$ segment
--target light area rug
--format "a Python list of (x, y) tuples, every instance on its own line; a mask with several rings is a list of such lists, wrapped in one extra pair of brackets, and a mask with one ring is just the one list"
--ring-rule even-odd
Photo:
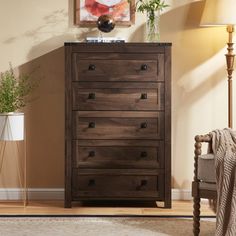
[[(192, 219), (167, 218), (149, 217), (68, 217), (64, 218), (54, 217), (19, 217), (16, 218), (0, 217), (0, 236), (170, 236), (192, 236)], [(205, 220), (201, 222), (201, 235), (208, 236), (213, 236), (215, 231), (215, 222), (211, 220)]]

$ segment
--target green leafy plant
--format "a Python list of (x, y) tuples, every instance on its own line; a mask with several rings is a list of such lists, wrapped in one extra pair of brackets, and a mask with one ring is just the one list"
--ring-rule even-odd
[(15, 76), (11, 65), (10, 64), (10, 68), (7, 72), (1, 73), (0, 80), (0, 113), (5, 113), (14, 112), (21, 108), (25, 106), (28, 101), (28, 96), (32, 91), (33, 89), (37, 87), (39, 81), (35, 81), (31, 79), (29, 75), (20, 75), (17, 79), (16, 76)]
[[(136, 10), (137, 12), (146, 13), (148, 16), (148, 22), (150, 33), (149, 31), (150, 36), (149, 34), (148, 36), (151, 40), (153, 36), (155, 40), (155, 37), (159, 38), (159, 35), (154, 35), (155, 29), (155, 27), (159, 27), (155, 25), (155, 16), (156, 18), (155, 12), (160, 11), (169, 6), (165, 2), (165, 0), (137, 0), (136, 3)], [(131, 0), (127, 0), (129, 1)]]
[[(139, 12), (145, 13), (145, 12), (149, 13), (153, 13), (158, 10), (162, 11), (165, 8), (169, 6), (170, 5), (165, 4), (165, 1), (163, 0), (138, 0), (136, 3), (136, 11)], [(149, 15), (153, 15), (155, 14), (151, 14)]]

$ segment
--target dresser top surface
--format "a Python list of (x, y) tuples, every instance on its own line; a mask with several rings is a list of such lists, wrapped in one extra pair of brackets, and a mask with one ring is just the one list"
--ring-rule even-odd
[(135, 46), (170, 46), (173, 44), (170, 42), (159, 42), (155, 43), (143, 42), (133, 42), (117, 43), (90, 43), (84, 42), (72, 41), (70, 42), (64, 42), (65, 47), (66, 46), (79, 45), (83, 46), (81, 45), (89, 46), (87, 45), (106, 46), (112, 46), (116, 45)]

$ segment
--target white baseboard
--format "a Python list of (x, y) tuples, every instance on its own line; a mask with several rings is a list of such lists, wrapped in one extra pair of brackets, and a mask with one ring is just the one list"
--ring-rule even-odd
[[(63, 200), (64, 198), (64, 189), (62, 188), (29, 188), (28, 190), (27, 188), (28, 198), (30, 200)], [(23, 199), (23, 190), (19, 188), (0, 188), (0, 200), (18, 200)]]
[(192, 200), (192, 193), (190, 189), (172, 189), (172, 200)]
[[(64, 189), (62, 188), (29, 188), (28, 191), (28, 199), (35, 200), (63, 200), (64, 198)], [(22, 199), (23, 194), (23, 190), (19, 188), (0, 188), (0, 200), (18, 200)], [(172, 200), (191, 200), (192, 198), (191, 194), (191, 190), (185, 189), (172, 189)]]

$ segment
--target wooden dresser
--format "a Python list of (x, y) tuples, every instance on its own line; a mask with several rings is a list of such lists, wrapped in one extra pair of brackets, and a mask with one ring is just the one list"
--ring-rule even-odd
[(65, 44), (65, 84), (66, 88), (65, 103), (65, 207), (71, 207), (72, 201), (89, 200), (134, 200), (163, 201), (166, 208), (171, 207), (171, 43), (107, 43), (102, 44), (96, 43), (69, 43)]

